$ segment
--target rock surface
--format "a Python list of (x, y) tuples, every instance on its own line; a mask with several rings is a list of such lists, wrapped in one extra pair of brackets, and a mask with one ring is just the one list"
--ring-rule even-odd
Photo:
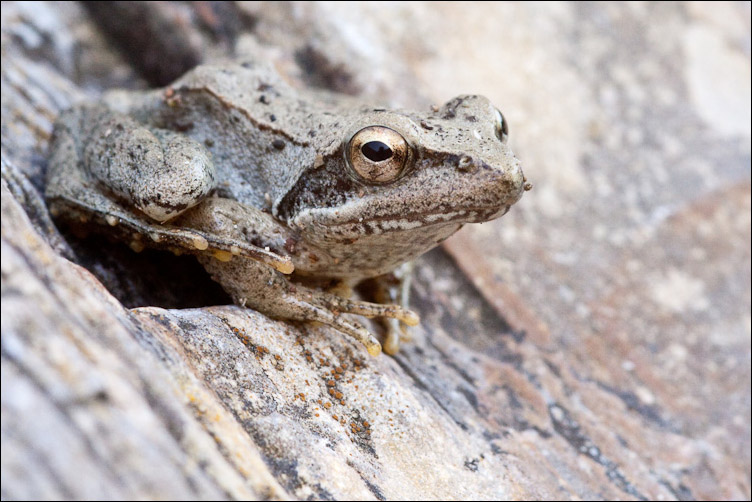
[(217, 36), (217, 19), (176, 2), (168, 7), (190, 27), (197, 59), (242, 53), (248, 45), (262, 44), (292, 80), (406, 106), (440, 103), (460, 93), (481, 92), (497, 104), (511, 124), (511, 142), (535, 187), (500, 221), (468, 227), (419, 261), (412, 297), (424, 320), (398, 356), (370, 358), (361, 347), (329, 328), (274, 321), (229, 303), (195, 263), (159, 253), (135, 254), (120, 244), (58, 232), (40, 196), (51, 124), (59, 110), (115, 85), (143, 88), (145, 82), (107, 42), (88, 14), (77, 4), (5, 2), (2, 11), (2, 498), (410, 499), (750, 499), (750, 489), (750, 17), (749, 4), (418, 4), (254, 4), (237, 6), (240, 25)]

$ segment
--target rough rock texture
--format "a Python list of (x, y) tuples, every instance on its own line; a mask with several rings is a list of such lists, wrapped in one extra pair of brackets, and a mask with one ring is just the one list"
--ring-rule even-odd
[(175, 3), (199, 59), (261, 43), (292, 80), (408, 106), (440, 103), (459, 93), (479, 92), (493, 99), (511, 123), (511, 142), (535, 188), (502, 220), (467, 228), (419, 261), (413, 296), (424, 321), (397, 357), (369, 358), (362, 348), (329, 328), (274, 321), (228, 303), (195, 261), (154, 253), (135, 254), (121, 244), (58, 232), (40, 198), (50, 126), (59, 110), (114, 85), (141, 87), (146, 85), (77, 4), (5, 2), (2, 15), (2, 498), (500, 499), (750, 499), (750, 4), (502, 4), (254, 4), (237, 6), (240, 25), (223, 38), (204, 34), (219, 19)]

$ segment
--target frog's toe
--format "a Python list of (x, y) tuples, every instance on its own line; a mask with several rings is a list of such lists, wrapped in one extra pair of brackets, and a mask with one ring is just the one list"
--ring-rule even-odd
[(364, 345), (371, 356), (378, 356), (382, 350), (382, 346), (374, 336), (369, 331), (362, 327), (350, 322), (327, 311), (324, 311), (332, 317), (325, 321), (324, 322), (351, 336)]
[(416, 326), (420, 321), (419, 316), (413, 311), (398, 305), (392, 304), (384, 304), (353, 300), (347, 299), (332, 295), (323, 295), (319, 298), (325, 306), (331, 310), (351, 314), (361, 315), (368, 318), (383, 317), (397, 320), (409, 326)]
[(392, 319), (385, 319), (384, 324), (386, 332), (383, 348), (385, 353), (392, 355), (396, 354), (399, 350), (400, 346), (400, 342), (399, 321)]
[(375, 356), (379, 355), (382, 349), (381, 345), (375, 337), (366, 329), (354, 323), (348, 321), (337, 314), (324, 307), (320, 307), (309, 303), (296, 300), (298, 310), (306, 312), (304, 315), (307, 321), (315, 321), (327, 324), (352, 337), (364, 345), (368, 351), (370, 355)]
[(385, 337), (383, 345), (384, 352), (390, 355), (396, 354), (399, 350), (402, 341), (408, 342), (413, 338), (409, 332), (408, 325), (395, 319), (386, 318), (382, 320), (385, 330)]
[(400, 340), (407, 342), (408, 342), (412, 341), (413, 337), (411, 331), (407, 325), (403, 323), (399, 323), (399, 336)]
[[(386, 330), (386, 335), (384, 343), (384, 352), (393, 355), (397, 353), (402, 339), (408, 340), (408, 336), (403, 336), (406, 332), (406, 326), (416, 326), (419, 322), (419, 316), (414, 312), (401, 306), (393, 304), (383, 304), (352, 300), (329, 294), (322, 294), (316, 298), (326, 310), (335, 312), (359, 315), (370, 318), (381, 317)], [(377, 352), (372, 351), (368, 344), (370, 354), (374, 355), (380, 352), (381, 346)]]

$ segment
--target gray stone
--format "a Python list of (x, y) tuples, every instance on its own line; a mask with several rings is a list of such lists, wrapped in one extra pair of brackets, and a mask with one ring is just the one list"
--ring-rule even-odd
[[(1, 498), (404, 499), (750, 499), (750, 440), (750, 13), (748, 4), (387, 4), (268, 4), (239, 6), (246, 25), (237, 35), (234, 51), (242, 56), (244, 44), (262, 44), (294, 83), (332, 88), (406, 106), (421, 106), (465, 92), (485, 93), (511, 122), (510, 141), (535, 187), (502, 220), (465, 229), (419, 261), (412, 296), (423, 321), (397, 356), (370, 358), (362, 347), (329, 328), (274, 320), (230, 304), (189, 257), (132, 252), (123, 245), (56, 229), (40, 196), (51, 124), (59, 110), (114, 85), (143, 86), (143, 81), (106, 42), (77, 4), (4, 2), (2, 13), (2, 483)], [(229, 49), (206, 38), (206, 57)], [(186, 17), (196, 33), (204, 16)]]

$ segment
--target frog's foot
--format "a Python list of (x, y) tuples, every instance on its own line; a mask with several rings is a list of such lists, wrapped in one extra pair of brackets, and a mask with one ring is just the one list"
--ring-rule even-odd
[(369, 318), (379, 317), (397, 324), (402, 323), (413, 327), (419, 323), (419, 318), (417, 314), (398, 305), (388, 304), (381, 304), (347, 299), (328, 293), (309, 290), (303, 297), (307, 297), (307, 301), (302, 301), (296, 297), (298, 304), (306, 313), (307, 319), (324, 323), (330, 325), (347, 334), (364, 344), (371, 355), (377, 355), (381, 352), (382, 346), (369, 331), (346, 320), (339, 315), (343, 313), (359, 315)]
[(221, 283), (237, 304), (256, 310), (270, 317), (288, 320), (320, 322), (329, 325), (346, 334), (363, 344), (371, 355), (378, 355), (381, 351), (381, 343), (366, 329), (341, 314), (353, 314), (368, 317), (382, 317), (391, 318), (414, 326), (419, 320), (415, 313), (397, 305), (386, 305), (348, 299), (298, 283), (294, 283), (286, 276), (256, 261), (241, 257), (224, 262), (202, 253), (198, 259), (215, 280)]
[[(310, 291), (312, 301), (339, 321), (338, 313), (354, 314), (370, 318), (379, 318), (387, 330), (384, 344), (384, 351), (391, 355), (395, 354), (399, 348), (400, 340), (408, 340), (407, 327), (418, 325), (420, 316), (406, 307), (407, 293), (409, 289), (409, 273), (411, 269), (411, 266), (392, 274), (378, 278), (374, 282), (376, 287), (374, 297), (378, 303), (353, 300), (326, 292)], [(324, 319), (313, 319), (332, 325), (356, 338), (364, 344), (372, 355), (377, 355), (381, 350), (381, 346), (369, 332), (365, 339), (349, 330)], [(391, 303), (396, 300), (401, 301), (403, 305)]]
[(399, 305), (374, 303), (347, 299), (332, 295), (321, 293), (321, 301), (330, 311), (360, 315), (369, 318), (375, 318), (375, 317), (395, 319), (409, 326), (414, 326), (418, 324), (420, 320), (418, 315), (414, 312)]
[[(413, 268), (413, 261), (404, 264), (392, 273), (377, 277), (371, 280), (373, 300), (383, 304), (395, 304), (408, 312), (409, 294)], [(395, 317), (388, 317), (381, 320), (385, 330), (384, 351), (392, 356), (398, 352), (401, 341), (409, 341), (411, 337), (407, 327), (417, 325)]]
[(320, 322), (331, 326), (344, 333), (349, 335), (361, 343), (365, 346), (370, 355), (375, 356), (379, 355), (382, 349), (381, 345), (375, 337), (366, 329), (345, 319), (338, 314), (326, 308), (295, 298), (291, 300), (290, 305), (297, 313), (296, 317), (302, 316), (302, 320)]
[(396, 354), (399, 350), (401, 342), (407, 342), (411, 340), (411, 336), (408, 330), (408, 325), (395, 319), (382, 319), (382, 324), (385, 330), (384, 347), (384, 352), (390, 355)]

